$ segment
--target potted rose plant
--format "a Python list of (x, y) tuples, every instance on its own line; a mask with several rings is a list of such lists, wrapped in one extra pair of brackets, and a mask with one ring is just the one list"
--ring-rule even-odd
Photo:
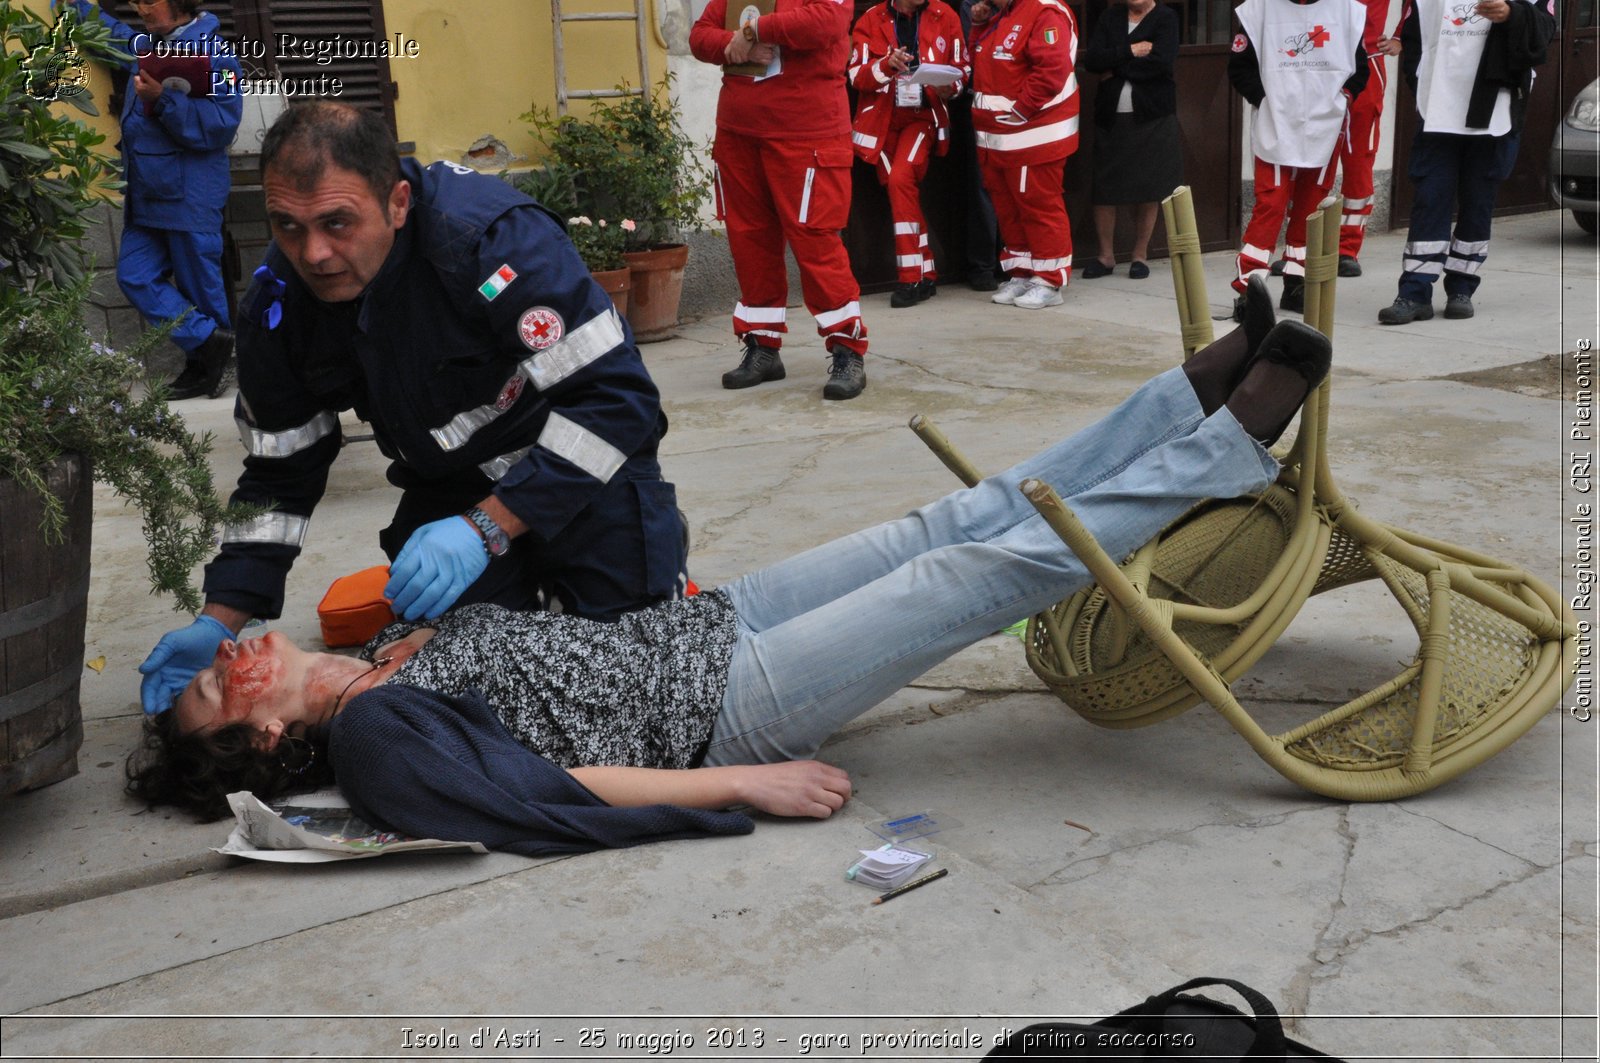
[(637, 229), (631, 218), (612, 224), (604, 218), (592, 219), (584, 214), (567, 218), (568, 235), (596, 281), (611, 297), (619, 313), (627, 315), (630, 302), (631, 272), (624, 258), (624, 250), (628, 236)]
[(677, 321), (687, 247), (681, 241), (684, 233), (700, 228), (700, 213), (710, 195), (710, 175), (671, 105), (669, 76), (650, 94), (631, 93), (612, 101), (597, 102), (587, 117), (553, 116), (547, 109), (524, 115), (550, 153), (545, 170), (570, 185), (577, 214), (596, 217), (628, 217), (638, 223), (626, 240), (625, 257), (632, 271), (629, 320), (637, 339), (646, 342), (670, 337)]

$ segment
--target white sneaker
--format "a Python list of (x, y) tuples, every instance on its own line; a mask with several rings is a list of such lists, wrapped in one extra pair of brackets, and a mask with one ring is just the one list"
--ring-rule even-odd
[(1041, 281), (1033, 280), (1025, 291), (1014, 298), (1014, 305), (1020, 308), (1036, 309), (1060, 305), (1064, 302), (1059, 288)]
[(1028, 290), (1030, 286), (1030, 280), (1022, 277), (1010, 277), (990, 299), (994, 304), (1011, 305), (1017, 301), (1018, 297)]

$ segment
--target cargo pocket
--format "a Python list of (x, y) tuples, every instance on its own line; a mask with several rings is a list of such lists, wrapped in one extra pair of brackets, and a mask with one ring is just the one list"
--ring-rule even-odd
[(633, 484), (638, 500), (643, 545), (646, 595), (653, 599), (682, 597), (686, 576), (687, 535), (677, 505), (675, 485), (661, 480), (634, 480)]
[(172, 201), (184, 199), (184, 181), (182, 160), (179, 152), (152, 152), (136, 151), (133, 156), (133, 186), (130, 190), (135, 196), (155, 200)]
[(849, 145), (819, 147), (813, 151), (811, 165), (805, 170), (797, 221), (811, 228), (842, 231), (848, 224), (850, 200), (850, 182), (854, 153)]

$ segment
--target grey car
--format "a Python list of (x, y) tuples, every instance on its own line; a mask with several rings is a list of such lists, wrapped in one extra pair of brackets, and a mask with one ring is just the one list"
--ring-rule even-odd
[(1576, 95), (1564, 119), (1558, 126), (1551, 146), (1549, 172), (1550, 195), (1559, 206), (1571, 210), (1576, 221), (1587, 232), (1594, 235), (1597, 230), (1597, 214), (1600, 210), (1600, 79), (1596, 79)]

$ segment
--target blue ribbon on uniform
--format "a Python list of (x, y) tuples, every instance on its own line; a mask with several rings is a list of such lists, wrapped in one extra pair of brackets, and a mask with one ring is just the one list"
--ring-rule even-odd
[(263, 286), (264, 293), (270, 297), (270, 301), (261, 314), (261, 325), (269, 330), (273, 330), (281, 323), (283, 312), (281, 299), (286, 289), (286, 282), (275, 275), (268, 265), (263, 264), (254, 271), (253, 278)]

